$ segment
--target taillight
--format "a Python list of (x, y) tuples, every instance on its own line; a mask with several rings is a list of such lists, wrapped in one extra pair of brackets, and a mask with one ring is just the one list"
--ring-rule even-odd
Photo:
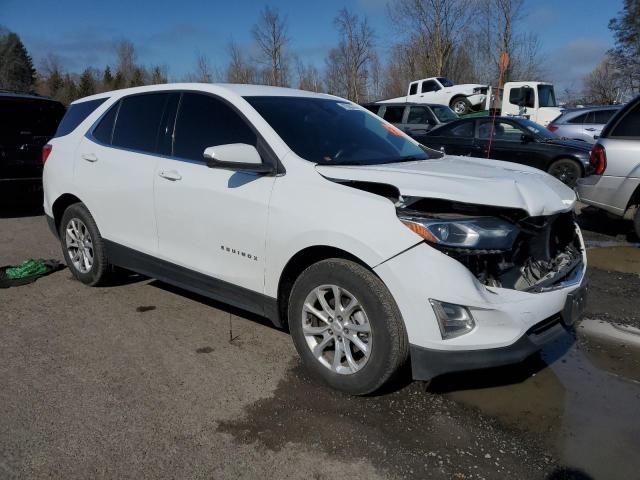
[(551, 132), (553, 132), (557, 131), (559, 127), (556, 126), (552, 124), (548, 124), (546, 128)]
[(52, 150), (52, 146), (51, 144), (47, 144), (42, 147), (42, 164), (45, 164)]
[(595, 144), (590, 154), (589, 161), (594, 170), (593, 174), (599, 175), (603, 174), (606, 168), (607, 164), (605, 148), (600, 144)]

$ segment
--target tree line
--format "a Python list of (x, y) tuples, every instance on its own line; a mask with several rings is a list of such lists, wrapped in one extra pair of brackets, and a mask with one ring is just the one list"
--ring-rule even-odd
[[(332, 93), (359, 102), (404, 95), (410, 80), (433, 76), (447, 76), (459, 83), (469, 82), (496, 85), (500, 74), (502, 81), (522, 79), (539, 81), (547, 72), (540, 51), (540, 43), (536, 33), (523, 30), (524, 0), (396, 0), (388, 3), (386, 12), (394, 34), (394, 42), (382, 46), (379, 37), (367, 18), (347, 9), (338, 11), (331, 26), (337, 34), (337, 42), (328, 52), (321, 66), (306, 62), (295, 51), (295, 39), (290, 36), (287, 16), (268, 5), (260, 11), (251, 29), (252, 48), (245, 48), (231, 40), (227, 46), (227, 63), (223, 67), (214, 65), (205, 54), (196, 57), (192, 71), (181, 78), (170, 78), (175, 81), (251, 83), (293, 87), (314, 91)], [(42, 94), (66, 103), (94, 93), (122, 88), (167, 82), (169, 68), (165, 65), (146, 66), (140, 63), (134, 44), (126, 39), (114, 45), (115, 62), (100, 69), (88, 67), (81, 72), (68, 72), (54, 53), (50, 53), (37, 69), (17, 33), (0, 30), (0, 88)], [(566, 96), (592, 103), (609, 103), (620, 100), (621, 94), (635, 94), (640, 87), (639, 36), (640, 0), (625, 0), (623, 11), (609, 23), (616, 45), (597, 68), (585, 78), (585, 89), (577, 95), (566, 91)], [(500, 65), (505, 53), (509, 59), (508, 65)]]

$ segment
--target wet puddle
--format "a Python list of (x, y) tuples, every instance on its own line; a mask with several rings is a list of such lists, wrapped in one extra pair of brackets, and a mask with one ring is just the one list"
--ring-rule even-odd
[(629, 479), (636, 478), (640, 467), (638, 452), (640, 441), (640, 351), (623, 341), (610, 340), (583, 334), (579, 331), (579, 341), (574, 343), (569, 336), (547, 346), (539, 357), (547, 366), (520, 382), (491, 387), (462, 389), (445, 393), (446, 397), (475, 408), (497, 419), (505, 426), (542, 434), (546, 445), (562, 465), (573, 467), (587, 475), (583, 478)]

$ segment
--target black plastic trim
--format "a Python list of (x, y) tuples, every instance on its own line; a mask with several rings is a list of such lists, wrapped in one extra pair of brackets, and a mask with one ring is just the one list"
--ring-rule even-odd
[(59, 238), (59, 233), (56, 228), (56, 224), (54, 218), (48, 215), (44, 215), (46, 216), (47, 223), (50, 230), (56, 238)]
[(278, 315), (277, 300), (268, 296), (192, 270), (157, 258), (111, 241), (103, 239), (108, 259), (110, 263), (162, 281), (175, 286), (236, 307), (258, 315), (267, 317), (277, 327), (281, 328), (282, 324)]
[(412, 375), (415, 380), (429, 380), (440, 375), (456, 372), (482, 369), (519, 363), (523, 361), (541, 349), (544, 344), (562, 335), (567, 331), (559, 320), (559, 316), (554, 316), (533, 326), (528, 332), (538, 331), (540, 334), (527, 333), (511, 345), (505, 347), (477, 350), (437, 350), (425, 348), (411, 344), (410, 348)]

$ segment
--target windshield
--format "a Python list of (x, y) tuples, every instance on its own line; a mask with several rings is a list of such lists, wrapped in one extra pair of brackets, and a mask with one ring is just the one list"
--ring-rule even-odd
[(446, 106), (432, 105), (431, 108), (433, 112), (436, 116), (440, 122), (445, 123), (455, 120), (459, 118), (457, 114), (450, 108)]
[(325, 165), (370, 165), (415, 160), (422, 160), (430, 158), (422, 147), (399, 130), (363, 108), (344, 100), (327, 99), (303, 97), (281, 97), (259, 96), (245, 98), (271, 126), (283, 140), (298, 156), (309, 161)]
[(455, 85), (451, 80), (445, 77), (437, 77), (437, 80), (441, 83), (443, 87), (451, 87)]
[(519, 124), (525, 128), (536, 136), (543, 139), (555, 139), (560, 138), (555, 134), (554, 134), (541, 125), (529, 120), (523, 119), (519, 119)]
[(538, 85), (539, 107), (557, 107), (557, 105), (553, 85)]

